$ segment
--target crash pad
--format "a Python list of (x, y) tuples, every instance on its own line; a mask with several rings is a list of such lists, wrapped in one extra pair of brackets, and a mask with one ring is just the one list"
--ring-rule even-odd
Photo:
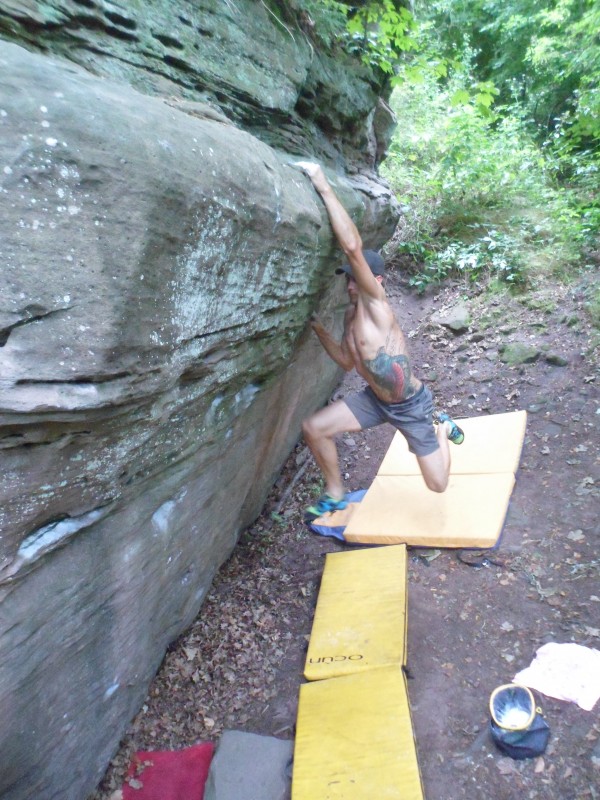
[[(459, 446), (450, 445), (451, 453), (451, 475), (517, 472), (525, 433), (527, 415), (525, 410), (505, 413), (473, 417), (455, 420), (465, 433), (464, 442)], [(416, 457), (409, 452), (406, 439), (397, 431), (378, 471), (378, 475), (419, 475), (420, 471)]]
[(237, 730), (224, 730), (221, 736), (214, 756), (212, 760), (205, 788), (204, 800), (289, 800), (291, 779), (291, 766), (293, 755), (293, 741)]
[(405, 663), (406, 624), (407, 618), (407, 558), (405, 545), (398, 545), (390, 547), (362, 549), (349, 552), (327, 553), (318, 597), (306, 660), (304, 674), (308, 680), (321, 680), (390, 665), (400, 666)]
[(300, 689), (292, 782), (292, 800), (367, 800), (422, 800), (423, 794), (412, 727), (405, 679), (400, 667), (386, 667), (365, 672), (304, 684)]
[(123, 800), (203, 800), (205, 786), (214, 750), (213, 743), (202, 743), (194, 746), (174, 751), (139, 751), (135, 753), (130, 764), (122, 791)]
[(420, 475), (407, 475), (401, 476), (377, 475), (362, 501), (356, 508), (344, 532), (345, 539), (349, 542), (369, 544), (406, 544), (415, 546), (491, 548), (496, 544), (501, 533), (515, 479), (512, 472), (496, 474), (451, 475), (447, 489), (443, 494), (429, 491)]

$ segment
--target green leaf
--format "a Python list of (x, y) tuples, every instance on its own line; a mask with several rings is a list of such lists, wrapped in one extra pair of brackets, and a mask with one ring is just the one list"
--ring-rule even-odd
[(469, 103), (471, 99), (469, 92), (463, 89), (459, 89), (452, 95), (450, 99), (450, 103), (452, 107), (457, 107)]

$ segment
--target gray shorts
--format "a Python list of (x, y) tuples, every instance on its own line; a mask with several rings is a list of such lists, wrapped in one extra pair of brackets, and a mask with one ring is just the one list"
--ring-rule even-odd
[(401, 432), (406, 439), (411, 452), (418, 456), (426, 456), (437, 450), (439, 446), (433, 425), (433, 400), (431, 391), (424, 384), (414, 396), (402, 402), (389, 404), (383, 402), (376, 396), (370, 387), (342, 399), (352, 412), (363, 430), (387, 422)]

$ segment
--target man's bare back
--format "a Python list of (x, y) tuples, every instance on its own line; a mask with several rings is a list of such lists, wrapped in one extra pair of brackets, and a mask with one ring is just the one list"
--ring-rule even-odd
[(380, 301), (381, 308), (369, 314), (362, 308), (360, 295), (356, 303), (351, 303), (345, 319), (344, 342), (352, 358), (354, 368), (364, 378), (380, 400), (387, 403), (398, 403), (411, 397), (420, 389), (422, 384), (413, 374), (404, 335), (386, 299)]

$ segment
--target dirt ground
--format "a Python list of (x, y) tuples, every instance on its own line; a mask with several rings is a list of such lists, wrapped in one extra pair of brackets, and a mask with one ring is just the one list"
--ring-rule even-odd
[[(600, 798), (600, 716), (571, 703), (538, 696), (552, 733), (545, 755), (521, 762), (502, 756), (487, 735), (489, 693), (531, 662), (538, 647), (547, 642), (574, 642), (600, 650), (599, 463), (598, 331), (591, 328), (583, 311), (587, 286), (542, 287), (524, 297), (475, 295), (469, 290), (470, 330), (458, 336), (431, 322), (431, 315), (467, 296), (464, 287), (453, 285), (418, 297), (392, 275), (387, 290), (408, 335), (416, 372), (433, 388), (437, 406), (458, 417), (527, 409), (527, 432), (517, 480), (500, 544), (495, 551), (463, 553), (464, 564), (454, 551), (409, 549), (408, 684), (420, 767), (426, 800), (507, 800), (527, 798), (579, 800)], [(292, 740), (306, 649), (326, 553), (346, 549), (344, 544), (309, 533), (302, 521), (302, 509), (321, 491), (319, 474), (301, 442), (287, 462), (260, 518), (243, 536), (229, 561), (222, 567), (196, 622), (170, 649), (147, 697), (93, 800), (118, 798), (126, 764), (135, 749), (172, 749), (218, 738), (224, 729), (238, 729)], [(369, 487), (393, 435), (391, 427), (341, 437), (339, 448), (349, 490)], [(502, 344), (517, 340), (540, 348), (535, 362), (507, 368), (498, 357)], [(352, 373), (334, 395), (338, 397), (360, 386), (360, 379)]]

